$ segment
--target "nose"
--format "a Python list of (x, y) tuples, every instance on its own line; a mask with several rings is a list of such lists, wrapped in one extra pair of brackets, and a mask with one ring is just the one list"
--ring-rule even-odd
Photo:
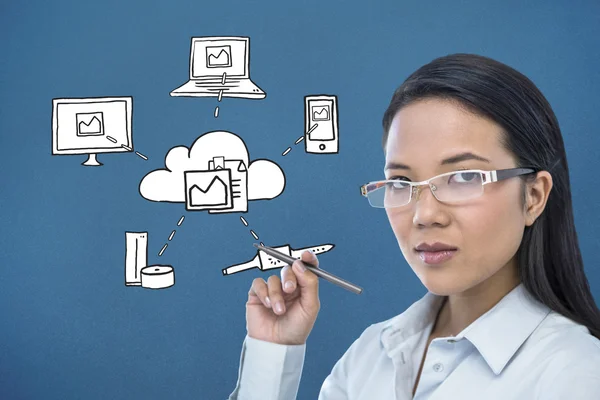
[(419, 185), (421, 186), (417, 186), (413, 187), (413, 193), (414, 201), (417, 203), (423, 191), (428, 191), (427, 189), (431, 189), (429, 191), (431, 195), (432, 197), (436, 197), (433, 194), (432, 189), (430, 185)]
[(437, 199), (432, 192), (431, 187), (427, 185), (424, 185), (413, 188), (413, 193), (415, 204), (415, 210), (413, 218), (413, 223), (418, 226), (441, 225), (447, 224), (448, 217), (443, 211), (443, 206)]

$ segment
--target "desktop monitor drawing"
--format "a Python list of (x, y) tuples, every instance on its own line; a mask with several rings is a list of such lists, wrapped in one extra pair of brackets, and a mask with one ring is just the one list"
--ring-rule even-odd
[(52, 117), (52, 155), (87, 154), (88, 158), (81, 164), (87, 166), (97, 166), (104, 165), (97, 160), (96, 155), (100, 153), (133, 152), (132, 123), (132, 97), (101, 97), (97, 98), (59, 98), (53, 99)]
[(228, 36), (226, 37), (192, 37), (189, 67), (189, 80), (185, 83), (171, 92), (170, 96), (207, 97), (227, 97), (257, 99), (262, 99), (266, 98), (266, 93), (253, 82), (250, 77), (250, 37), (242, 37)]

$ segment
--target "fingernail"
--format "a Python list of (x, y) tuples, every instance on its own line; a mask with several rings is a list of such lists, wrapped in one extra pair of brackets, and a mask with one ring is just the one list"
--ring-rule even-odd
[(271, 302), (268, 296), (266, 296), (265, 299), (266, 304), (270, 307), (271, 307)]
[(275, 308), (276, 312), (281, 313), (283, 311), (283, 307), (281, 303), (282, 302), (278, 302), (275, 304)]
[(294, 285), (292, 281), (286, 281), (284, 285), (284, 288), (287, 289), (291, 289), (295, 286)]

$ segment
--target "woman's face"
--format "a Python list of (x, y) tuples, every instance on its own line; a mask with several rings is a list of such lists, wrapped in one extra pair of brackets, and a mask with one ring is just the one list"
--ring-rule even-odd
[[(389, 220), (403, 254), (410, 266), (429, 291), (439, 295), (448, 295), (465, 292), (490, 279), (516, 279), (516, 261), (514, 257), (520, 245), (526, 223), (525, 214), (521, 206), (521, 182), (519, 178), (510, 178), (486, 185), (482, 196), (457, 204), (440, 203), (433, 195), (429, 187), (423, 186), (418, 199), (414, 195), (410, 204), (403, 207), (386, 209)], [(426, 99), (406, 106), (397, 113), (390, 127), (386, 150), (386, 179), (405, 177), (412, 181), (422, 181), (440, 174), (461, 169), (473, 169), (492, 170), (517, 167), (515, 158), (500, 145), (501, 127), (490, 120), (471, 114), (449, 101), (438, 99)], [(442, 242), (458, 249), (452, 258), (440, 264), (426, 264), (414, 248), (422, 242), (430, 244)], [(490, 162), (471, 159), (447, 165), (441, 165), (442, 160), (467, 152), (485, 158)], [(399, 168), (396, 164), (407, 165), (411, 170)]]

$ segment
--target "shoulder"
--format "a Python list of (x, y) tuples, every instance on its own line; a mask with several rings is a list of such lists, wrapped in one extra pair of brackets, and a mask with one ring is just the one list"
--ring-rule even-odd
[(589, 333), (588, 328), (558, 313), (551, 311), (535, 333), (537, 341), (549, 350), (552, 350), (552, 359), (555, 362), (570, 362), (575, 361), (582, 362), (593, 361), (597, 363), (600, 361), (600, 340)]
[(593, 336), (585, 326), (581, 325), (558, 313), (551, 311), (546, 319), (536, 332), (537, 341), (543, 354), (543, 361), (546, 365), (544, 372), (540, 378), (540, 385), (542, 392), (552, 399), (567, 395), (573, 399), (586, 398), (588, 397), (577, 397), (576, 393), (586, 396), (588, 394), (600, 392), (600, 339)]

